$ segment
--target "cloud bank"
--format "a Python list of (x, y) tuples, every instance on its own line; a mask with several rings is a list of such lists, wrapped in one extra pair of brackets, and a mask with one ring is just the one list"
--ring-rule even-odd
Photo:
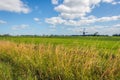
[(52, 0), (52, 4), (56, 5), (57, 3), (58, 5), (58, 0)]
[[(94, 8), (100, 5), (100, 3), (104, 3), (114, 5), (119, 4), (120, 2), (116, 2), (115, 0), (64, 0), (63, 3), (62, 3), (57, 6), (55, 6), (54, 10), (57, 12), (59, 12), (59, 15), (54, 17), (48, 18), (45, 19), (45, 22), (53, 25), (58, 25), (60, 24), (72, 26), (76, 26), (87, 25), (92, 23), (101, 22), (106, 22), (111, 21), (120, 20), (120, 15), (114, 16), (110, 16), (98, 18), (97, 17), (92, 15), (88, 16), (87, 15), (87, 14), (92, 12)], [(59, 2), (56, 0), (51, 0), (53, 1), (51, 2), (56, 1), (57, 1), (57, 5), (58, 3)]]
[(22, 24), (20, 25), (16, 25), (12, 27), (12, 30), (21, 30), (26, 29), (30, 26), (26, 24)]
[(98, 18), (94, 16), (91, 16), (85, 17), (79, 20), (73, 20), (69, 19), (71, 20), (66, 20), (60, 17), (56, 17), (48, 18), (47, 17), (46, 22), (53, 25), (57, 25), (61, 24), (69, 26), (77, 26), (88, 25), (92, 23), (101, 22), (106, 22), (111, 21), (120, 20), (120, 14), (119, 16), (115, 16), (105, 17)]
[(26, 14), (30, 12), (30, 10), (26, 4), (25, 4), (20, 0), (0, 0), (0, 11), (6, 11), (20, 13), (25, 13)]
[(7, 22), (3, 20), (0, 20), (0, 24), (6, 24)]

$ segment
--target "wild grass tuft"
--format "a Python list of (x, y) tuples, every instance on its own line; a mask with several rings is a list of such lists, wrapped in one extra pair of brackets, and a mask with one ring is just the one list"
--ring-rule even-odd
[(98, 51), (96, 47), (79, 47), (79, 46), (68, 48), (64, 46), (60, 45), (54, 45), (50, 44), (46, 45), (42, 44), (34, 44), (16, 43), (8, 41), (0, 41), (0, 80), (119, 80), (120, 78), (120, 49), (117, 49), (115, 52), (111, 50), (112, 51), (101, 51), (104, 49), (99, 50)]

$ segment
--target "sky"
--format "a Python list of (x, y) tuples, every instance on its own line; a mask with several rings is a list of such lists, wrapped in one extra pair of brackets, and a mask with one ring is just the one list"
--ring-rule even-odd
[(0, 0), (0, 34), (22, 35), (49, 35), (53, 34), (54, 35), (78, 35), (83, 33), (81, 32), (85, 29), (88, 35), (89, 34), (93, 34), (97, 32), (102, 35), (104, 34), (105, 35), (120, 34), (120, 0)]

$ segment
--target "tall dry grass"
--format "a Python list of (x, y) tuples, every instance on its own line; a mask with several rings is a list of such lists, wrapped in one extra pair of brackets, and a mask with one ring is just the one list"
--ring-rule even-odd
[(94, 47), (77, 47), (70, 48), (64, 47), (60, 45), (55, 46), (50, 44), (46, 45), (40, 44), (26, 44), (20, 43), (20, 44), (12, 42), (6, 41), (0, 41), (0, 80), (119, 80), (120, 78), (120, 49), (115, 53), (111, 51), (112, 52), (103, 51), (99, 51)]

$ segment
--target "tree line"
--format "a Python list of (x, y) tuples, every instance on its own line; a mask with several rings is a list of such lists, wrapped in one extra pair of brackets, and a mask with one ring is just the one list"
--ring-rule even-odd
[[(0, 33), (1, 38), (3, 35), (3, 37), (8, 36), (13, 36), (26, 37), (56, 37), (63, 36), (61, 37), (72, 36), (110, 36), (108, 35), (103, 35), (95, 34), (83, 35), (56, 35), (50, 34), (52, 35), (15, 35), (5, 34), (1, 35)], [(120, 36), (120, 34), (114, 34), (111, 36)]]

